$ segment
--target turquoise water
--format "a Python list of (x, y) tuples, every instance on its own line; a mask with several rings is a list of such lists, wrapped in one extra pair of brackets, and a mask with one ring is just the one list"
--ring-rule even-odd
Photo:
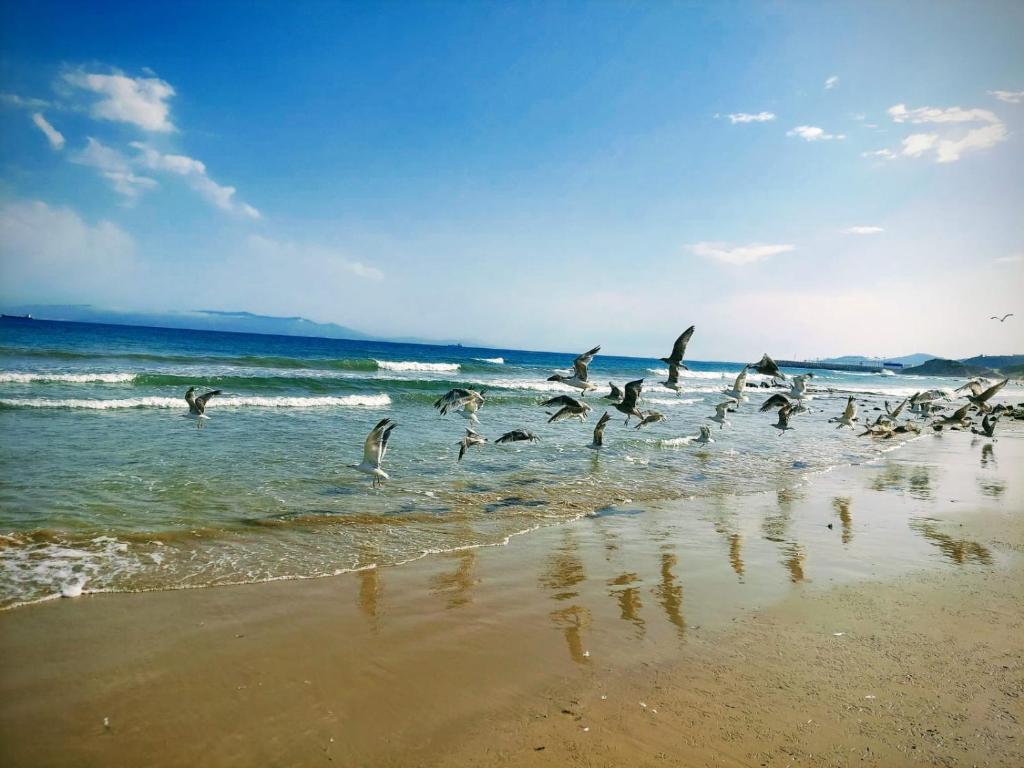
[[(713, 425), (716, 443), (703, 448), (679, 445), (678, 437), (695, 433), (735, 378), (741, 364), (692, 362), (681, 396), (659, 385), (667, 371), (657, 360), (597, 355), (590, 377), (603, 388), (587, 397), (596, 409), (587, 422), (565, 421), (549, 425), (541, 400), (571, 390), (546, 378), (570, 366), (573, 354), (362, 342), (3, 319), (0, 323), (0, 605), (39, 600), (68, 592), (161, 589), (320, 576), (364, 567), (402, 563), (431, 553), (506, 542), (509, 537), (621, 504), (694, 496), (745, 494), (792, 487), (808, 474), (876, 457), (899, 441), (876, 442), (826, 423), (842, 411), (848, 391), (863, 396), (862, 414), (874, 418), (873, 407), (924, 388), (957, 386), (960, 381), (821, 371), (813, 381), (812, 412), (793, 417), (794, 429), (781, 438), (771, 426), (775, 417), (756, 410), (769, 391), (755, 388), (724, 431)], [(453, 385), (487, 390), (478, 430), (492, 440), (514, 427), (532, 430), (539, 442), (473, 447), (461, 463), (455, 460), (466, 423), (458, 414), (441, 417), (431, 403)], [(609, 379), (621, 383), (645, 376), (644, 407), (660, 410), (669, 418), (640, 432), (614, 412), (600, 453), (588, 448)], [(385, 415), (398, 422), (384, 466), (392, 478), (380, 491), (347, 465), (358, 463), (367, 431)], [(187, 414), (183, 392), (190, 386), (225, 390), (211, 401), (202, 429)]]

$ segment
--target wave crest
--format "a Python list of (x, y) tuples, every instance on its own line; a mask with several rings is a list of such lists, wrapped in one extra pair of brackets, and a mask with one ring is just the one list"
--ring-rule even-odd
[(460, 370), (461, 366), (456, 363), (428, 363), (409, 361), (389, 361), (375, 360), (377, 367), (382, 370), (397, 371), (428, 372), (456, 372)]
[[(386, 394), (369, 395), (326, 396), (318, 397), (252, 397), (230, 396), (218, 398), (209, 405), (211, 412), (221, 408), (246, 407), (279, 408), (354, 407), (379, 408), (391, 405), (391, 398)], [(146, 397), (115, 399), (56, 399), (36, 398), (0, 399), (0, 407), (13, 408), (53, 408), (99, 410), (143, 408), (168, 408), (186, 409), (184, 398), (151, 396)]]

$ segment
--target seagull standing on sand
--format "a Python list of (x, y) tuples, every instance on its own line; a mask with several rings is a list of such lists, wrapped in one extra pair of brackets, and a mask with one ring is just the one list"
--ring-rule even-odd
[(659, 359), (670, 367), (668, 377), (662, 385), (681, 394), (681, 388), (678, 382), (680, 370), (689, 370), (682, 361), (689, 341), (695, 330), (695, 326), (689, 326), (676, 340), (669, 356)]
[(630, 417), (635, 416), (641, 420), (645, 417), (638, 409), (637, 405), (644, 380), (640, 379), (625, 384), (624, 389), (624, 395), (621, 402), (613, 404), (613, 408), (626, 415), (625, 425), (628, 425)]
[(597, 389), (596, 386), (588, 381), (588, 367), (593, 358), (600, 349), (599, 345), (575, 358), (573, 364), (573, 373), (570, 377), (559, 374), (555, 374), (548, 378), (548, 381), (555, 381), (582, 390), (582, 397), (588, 391)]
[(460, 440), (458, 444), (460, 448), (457, 461), (461, 461), (469, 447), (486, 443), (488, 439), (477, 433), (471, 428), (467, 428), (465, 436)]
[(850, 395), (843, 413), (840, 417), (833, 419), (829, 421), (838, 423), (837, 429), (847, 426), (853, 429), (854, 423), (858, 420), (857, 411), (857, 407), (854, 396)]
[(759, 362), (750, 364), (750, 366), (758, 373), (773, 378), (785, 380), (786, 376), (782, 373), (773, 359), (766, 353), (765, 353)]
[(595, 449), (599, 449), (603, 447), (603, 436), (606, 424), (611, 420), (611, 415), (606, 411), (599, 420), (593, 432), (593, 441), (588, 447)]
[(568, 395), (560, 395), (543, 402), (541, 405), (545, 407), (557, 407), (559, 410), (553, 414), (548, 412), (551, 417), (548, 423), (551, 423), (570, 418), (578, 418), (581, 422), (586, 419), (592, 407)]
[(207, 392), (196, 398), (194, 394), (196, 387), (190, 387), (185, 394), (185, 399), (189, 407), (189, 415), (201, 419), (206, 419), (205, 412), (207, 402), (213, 397), (222, 394), (222, 390), (215, 390)]
[(376, 424), (369, 434), (364, 444), (364, 452), (362, 464), (349, 466), (372, 476), (372, 487), (379, 488), (383, 481), (390, 478), (382, 469), (381, 465), (387, 450), (390, 434), (397, 425), (390, 418), (385, 418)]
[(716, 412), (714, 416), (709, 417), (710, 420), (718, 423), (721, 429), (731, 425), (726, 417), (728, 413), (736, 407), (737, 401), (733, 399), (729, 399), (716, 405), (715, 408)]
[(724, 394), (734, 400), (738, 403), (746, 401), (748, 398), (744, 395), (744, 391), (746, 384), (748, 366), (745, 365), (737, 376), (731, 390), (724, 390)]

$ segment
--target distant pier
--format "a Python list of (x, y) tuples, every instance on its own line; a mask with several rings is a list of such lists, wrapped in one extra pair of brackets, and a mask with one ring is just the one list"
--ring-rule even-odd
[(874, 373), (880, 373), (883, 369), (883, 365), (861, 364), (853, 364), (807, 361), (776, 360), (777, 365), (782, 368), (794, 368), (820, 370), (829, 370)]

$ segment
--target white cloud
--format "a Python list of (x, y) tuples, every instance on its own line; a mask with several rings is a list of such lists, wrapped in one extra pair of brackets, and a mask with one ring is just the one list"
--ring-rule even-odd
[(902, 144), (903, 145), (902, 154), (907, 156), (916, 157), (934, 148), (939, 140), (938, 134), (913, 134), (903, 139)]
[(1000, 123), (999, 117), (989, 110), (983, 109), (963, 109), (959, 107), (942, 108), (924, 107), (908, 110), (904, 104), (899, 104), (892, 107), (887, 111), (895, 123), (901, 123), (908, 122), (917, 124), (926, 123), (952, 123), (977, 122)]
[(884, 228), (876, 226), (851, 226), (842, 230), (842, 234), (863, 235), (868, 235), (881, 233), (885, 231)]
[(689, 250), (696, 255), (723, 263), (735, 265), (745, 265), (766, 259), (776, 255), (793, 251), (796, 246), (789, 244), (761, 244), (757, 243), (740, 246), (733, 246), (720, 242), (700, 242), (688, 246)]
[(12, 107), (25, 109), (36, 110), (44, 109), (50, 107), (50, 103), (42, 99), (27, 97), (22, 97), (16, 94), (10, 93), (0, 93), (0, 102)]
[(975, 150), (987, 149), (1007, 139), (1007, 131), (1004, 124), (1000, 123), (969, 130), (966, 135), (957, 140), (943, 139), (938, 144), (936, 161), (940, 163), (954, 162), (959, 159), (963, 153)]
[(832, 75), (825, 80), (824, 87), (827, 91), (835, 87), (839, 82), (839, 77), (836, 75)]
[(1024, 91), (1016, 91), (995, 90), (986, 92), (990, 95), (1003, 102), (1013, 104), (1018, 104), (1024, 101)]
[(158, 184), (155, 179), (135, 174), (129, 159), (115, 149), (107, 146), (92, 137), (88, 137), (85, 147), (70, 158), (74, 163), (98, 169), (103, 177), (107, 179), (118, 193), (125, 197), (127, 203), (131, 204), (145, 191), (156, 188)]
[(825, 132), (822, 128), (814, 126), (798, 126), (787, 132), (787, 136), (797, 136), (807, 141), (840, 140), (847, 138), (844, 134), (830, 134)]
[(889, 149), (880, 149), (878, 150), (861, 152), (861, 156), (866, 158), (875, 157), (890, 160), (894, 159), (897, 157), (896, 153)]
[(1015, 253), (1010, 255), (995, 258), (993, 263), (1000, 264), (1016, 264), (1024, 262), (1024, 253)]
[(757, 113), (732, 113), (727, 116), (732, 124), (742, 123), (764, 122), (776, 119), (776, 114), (769, 112), (764, 111)]
[(169, 119), (169, 100), (175, 93), (174, 87), (159, 78), (134, 78), (119, 74), (101, 74), (76, 71), (64, 74), (64, 80), (71, 85), (101, 95), (100, 99), (93, 104), (90, 111), (94, 118), (133, 124), (147, 131), (160, 132), (170, 132), (176, 129)]
[(236, 189), (231, 186), (220, 185), (209, 177), (205, 164), (198, 160), (182, 155), (164, 154), (142, 142), (132, 142), (131, 146), (138, 151), (137, 161), (148, 169), (166, 172), (184, 177), (192, 188), (208, 201), (220, 209), (252, 218), (260, 218), (260, 212), (250, 205), (235, 199)]
[(379, 268), (351, 259), (341, 252), (320, 246), (299, 244), (291, 242), (279, 241), (253, 234), (248, 239), (248, 260), (256, 265), (258, 270), (269, 276), (277, 274), (279, 278), (287, 274), (299, 275), (302, 281), (314, 282), (329, 286), (345, 281), (350, 276), (372, 280), (381, 280), (385, 276)]
[(51, 147), (55, 150), (61, 150), (65, 143), (65, 139), (63, 135), (51, 125), (41, 113), (36, 112), (32, 114), (31, 118), (34, 124), (40, 129), (47, 139)]
[(39, 301), (50, 303), (112, 300), (123, 294), (127, 280), (134, 275), (135, 267), (133, 238), (110, 221), (100, 221), (91, 226), (70, 208), (54, 207), (38, 201), (17, 201), (0, 204), (0, 283), (5, 300), (28, 303)]

